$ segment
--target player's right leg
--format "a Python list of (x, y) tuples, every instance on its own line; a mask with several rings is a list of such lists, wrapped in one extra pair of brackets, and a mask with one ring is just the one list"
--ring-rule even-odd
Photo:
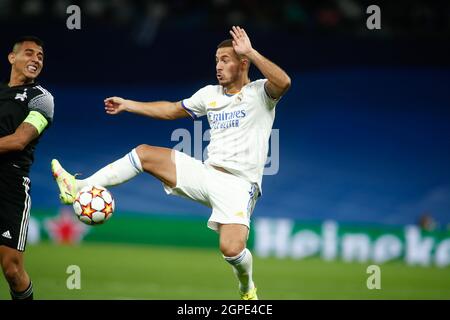
[(114, 186), (125, 182), (131, 179), (143, 171), (151, 174), (167, 185), (172, 187), (176, 185), (176, 169), (174, 161), (172, 159), (172, 149), (165, 148), (146, 145), (140, 145), (125, 156), (106, 166), (87, 178), (82, 180), (76, 178), (65, 170), (56, 159), (52, 160), (51, 166), (53, 175), (60, 191), (60, 198), (62, 203), (69, 204), (73, 203), (77, 192), (86, 185), (99, 185), (105, 187)]
[(169, 187), (175, 187), (177, 184), (177, 180), (175, 158), (175, 151), (171, 149), (167, 148), (153, 146), (147, 145), (140, 145), (135, 149), (139, 159), (142, 170), (152, 175)]

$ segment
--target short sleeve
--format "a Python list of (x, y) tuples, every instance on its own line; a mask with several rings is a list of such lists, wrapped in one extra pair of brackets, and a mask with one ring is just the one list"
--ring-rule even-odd
[(31, 112), (32, 111), (36, 111), (42, 114), (49, 122), (50, 124), (53, 120), (54, 110), (54, 99), (52, 95), (48, 92), (45, 92), (41, 94), (36, 96), (29, 101), (28, 106)]
[(257, 90), (258, 94), (266, 107), (269, 109), (273, 109), (277, 104), (279, 102), (280, 98), (276, 99), (272, 98), (268, 92), (266, 88), (267, 79), (262, 79), (257, 81), (256, 82)]
[(205, 86), (207, 87), (202, 88), (189, 98), (183, 100), (182, 103), (182, 107), (190, 114), (193, 119), (195, 119), (198, 117), (204, 116), (206, 113), (206, 108), (205, 97), (209, 86)]

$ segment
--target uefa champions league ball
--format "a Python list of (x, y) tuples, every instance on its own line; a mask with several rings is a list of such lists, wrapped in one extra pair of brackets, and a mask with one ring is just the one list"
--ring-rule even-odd
[(102, 224), (106, 221), (111, 218), (115, 208), (115, 202), (113, 196), (106, 188), (99, 186), (86, 186), (77, 193), (73, 206), (76, 215), (81, 222), (90, 225), (95, 225)]

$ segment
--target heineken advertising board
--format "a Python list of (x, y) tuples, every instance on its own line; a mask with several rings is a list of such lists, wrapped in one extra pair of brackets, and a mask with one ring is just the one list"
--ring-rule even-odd
[(254, 220), (254, 229), (255, 235), (254, 248), (257, 255), (264, 257), (272, 256), (283, 258), (301, 259), (313, 256), (319, 256), (326, 260), (340, 259), (350, 262), (365, 262), (372, 261), (376, 263), (383, 263), (394, 260), (403, 259), (408, 265), (434, 266), (445, 267), (450, 265), (450, 232), (425, 232), (415, 225), (397, 226), (366, 226), (346, 224), (341, 224), (335, 221), (328, 221), (312, 224), (286, 219), (272, 219), (260, 218)]
[[(338, 259), (349, 262), (373, 262), (379, 264), (397, 260), (401, 260), (410, 265), (446, 267), (450, 265), (450, 231), (425, 232), (415, 225), (397, 226), (375, 225), (360, 225), (331, 221), (317, 222), (313, 223), (288, 219), (255, 218), (252, 222), (248, 245), (259, 257), (269, 257), (303, 259), (310, 257), (320, 257), (328, 261)], [(34, 211), (30, 220), (28, 243), (32, 244), (47, 239), (63, 244), (71, 244), (83, 241), (96, 242), (134, 243), (173, 246), (218, 248), (218, 235), (206, 227), (207, 217), (198, 217), (148, 214), (133, 214), (116, 212), (114, 217), (102, 226), (88, 226), (79, 222), (69, 207), (65, 207), (59, 211)]]

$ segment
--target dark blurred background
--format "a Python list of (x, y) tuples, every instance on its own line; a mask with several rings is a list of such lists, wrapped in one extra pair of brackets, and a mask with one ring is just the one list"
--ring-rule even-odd
[[(52, 181), (49, 168), (50, 160), (57, 156), (68, 170), (88, 176), (104, 165), (127, 153), (133, 147), (142, 143), (172, 147), (178, 142), (171, 140), (171, 133), (179, 127), (193, 132), (193, 122), (187, 119), (170, 122), (162, 122), (126, 114), (113, 117), (104, 114), (102, 101), (106, 96), (115, 95), (138, 100), (180, 100), (188, 97), (204, 85), (215, 83), (214, 54), (218, 43), (229, 36), (228, 31), (233, 24), (245, 27), (255, 48), (286, 70), (293, 80), (292, 87), (278, 105), (274, 128), (280, 129), (279, 170), (277, 174), (266, 176), (263, 182), (264, 193), (255, 210), (257, 216), (288, 217), (305, 220), (333, 219), (338, 221), (395, 224), (419, 223), (424, 215), (433, 217), (436, 228), (446, 228), (450, 221), (450, 49), (450, 1), (364, 1), (360, 0), (326, 1), (167, 1), (76, 1), (0, 0), (0, 47), (3, 57), (0, 62), (1, 77), (8, 78), (10, 70), (6, 57), (15, 38), (25, 34), (35, 34), (45, 40), (45, 66), (40, 81), (56, 97), (55, 122), (40, 143), (32, 173), (34, 208), (53, 208), (59, 206), (56, 187)], [(158, 182), (146, 176), (140, 176), (134, 181), (113, 189), (120, 210), (148, 213), (199, 215), (208, 216), (210, 210), (195, 203), (166, 196)], [(75, 3), (81, 7), (81, 30), (68, 30), (66, 7)], [(381, 7), (381, 30), (368, 30), (366, 8), (373, 3)], [(259, 71), (252, 69), (252, 80), (261, 77)], [(203, 119), (203, 132), (208, 127)]]
[[(127, 76), (126, 82), (148, 83), (179, 82), (202, 80), (214, 81), (214, 49), (222, 39), (229, 37), (228, 31), (232, 25), (240, 25), (246, 28), (252, 39), (254, 46), (292, 72), (315, 71), (338, 67), (371, 66), (437, 66), (448, 65), (448, 41), (450, 37), (450, 3), (446, 1), (385, 1), (379, 2), (356, 0), (296, 1), (291, 0), (265, 1), (248, 0), (244, 1), (219, 0), (207, 1), (135, 1), (113, 0), (71, 1), (65, 0), (0, 0), (0, 22), (2, 26), (2, 50), (7, 53), (11, 42), (18, 35), (29, 33), (37, 34), (46, 40), (48, 63), (44, 76), (47, 81), (84, 83), (101, 81), (123, 83), (123, 76), (132, 73), (133, 77)], [(81, 7), (81, 29), (70, 31), (66, 28), (67, 13), (66, 9), (71, 3)], [(365, 26), (369, 15), (366, 10), (372, 3), (381, 7), (381, 30), (370, 30)], [(75, 63), (77, 68), (68, 67)]]

